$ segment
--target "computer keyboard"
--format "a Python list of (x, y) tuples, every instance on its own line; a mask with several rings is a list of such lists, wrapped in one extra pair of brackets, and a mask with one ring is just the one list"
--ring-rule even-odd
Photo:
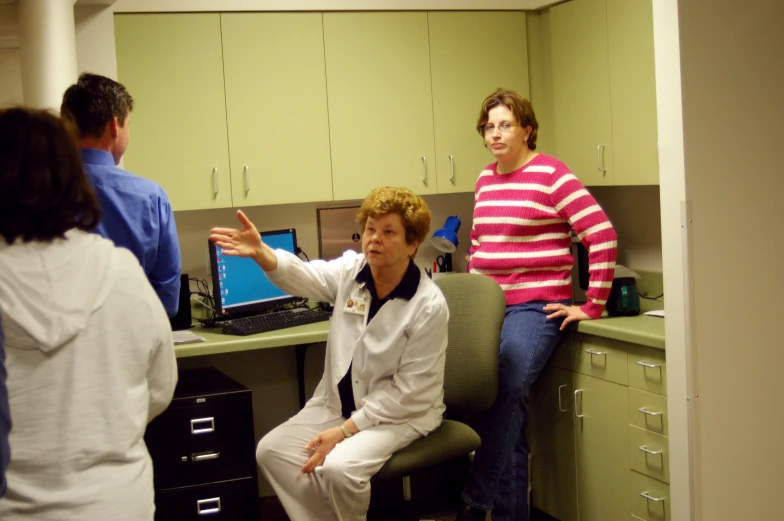
[(225, 333), (240, 335), (248, 335), (272, 331), (302, 325), (325, 321), (331, 317), (331, 313), (318, 310), (302, 308), (287, 310), (228, 320), (219, 323), (223, 328)]

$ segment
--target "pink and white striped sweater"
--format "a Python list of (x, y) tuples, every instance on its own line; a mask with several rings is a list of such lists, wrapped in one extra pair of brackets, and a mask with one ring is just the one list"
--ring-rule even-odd
[(505, 293), (507, 305), (539, 300), (552, 301), (572, 298), (571, 270), (574, 260), (570, 252), (572, 227), (588, 251), (590, 284), (587, 294), (588, 302), (580, 307), (591, 318), (600, 318), (610, 292), (617, 252), (617, 236), (606, 214), (565, 164), (550, 156), (539, 154), (528, 163), (512, 173), (503, 175), (496, 172), (497, 163), (488, 165), (478, 178), (475, 191), (475, 205), (471, 238), (469, 272), (490, 276), (500, 284)]

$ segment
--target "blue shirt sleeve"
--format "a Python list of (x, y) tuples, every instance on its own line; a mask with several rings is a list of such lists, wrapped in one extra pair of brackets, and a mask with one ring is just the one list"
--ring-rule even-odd
[(158, 205), (159, 221), (160, 225), (159, 232), (159, 241), (155, 263), (148, 275), (149, 279), (170, 318), (177, 314), (179, 303), (181, 264), (181, 259), (175, 220), (171, 206), (168, 199), (160, 199)]
[(10, 408), (8, 398), (6, 383), (7, 374), (5, 366), (4, 337), (2, 327), (2, 321), (0, 317), (0, 498), (4, 495), (6, 488), (6, 482), (5, 473), (10, 460), (10, 448), (8, 438), (11, 428)]

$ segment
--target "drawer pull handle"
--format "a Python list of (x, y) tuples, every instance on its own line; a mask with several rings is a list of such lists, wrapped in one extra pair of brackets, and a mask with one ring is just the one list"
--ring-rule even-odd
[(562, 398), (561, 394), (563, 389), (567, 387), (567, 384), (563, 384), (558, 387), (558, 406), (559, 412), (568, 412), (568, 410), (563, 408), (562, 403)]
[(218, 168), (216, 167), (212, 170), (213, 192), (213, 197), (216, 198), (218, 194), (219, 190), (218, 179)]
[[(204, 418), (190, 419), (191, 429), (191, 434), (196, 435), (213, 432), (215, 431), (215, 426), (214, 417), (208, 417)], [(207, 425), (203, 425), (201, 424), (209, 424)]]
[(195, 462), (202, 461), (211, 460), (219, 458), (221, 452), (204, 452), (202, 453), (195, 453), (191, 455), (191, 460)]
[(639, 450), (647, 454), (654, 455), (662, 455), (664, 451), (660, 450), (653, 450), (646, 448), (648, 447), (644, 445), (637, 448)]
[(243, 170), (244, 178), (245, 195), (247, 196), (249, 192), (250, 188), (249, 169), (250, 168), (246, 165)]
[(646, 407), (642, 407), (638, 409), (638, 411), (646, 415), (655, 416), (659, 416), (663, 414), (663, 412), (657, 411), (659, 412), (653, 411), (648, 411)]
[(421, 158), (422, 162), (423, 172), (422, 180), (423, 184), (427, 185), (427, 179), (428, 175), (426, 158), (427, 157), (423, 156)]
[(598, 351), (591, 349), (586, 349), (585, 352), (591, 354), (589, 355), (606, 356), (606, 352), (602, 351)]
[[(583, 389), (578, 389), (574, 391), (574, 409), (575, 417), (581, 419), (585, 416), (582, 412), (582, 397)], [(580, 397), (580, 413), (578, 413), (578, 392)]]
[(197, 500), (197, 515), (209, 515), (219, 513), (221, 510), (221, 504), (220, 497), (216, 497), (207, 499)]
[(647, 362), (643, 360), (639, 360), (641, 361), (637, 361), (637, 364), (646, 368), (661, 368), (661, 364), (652, 364)]
[(642, 492), (639, 494), (647, 500), (655, 502), (662, 502), (666, 499), (664, 498), (657, 498), (652, 496), (646, 491), (647, 492)]
[(454, 160), (453, 155), (449, 155), (450, 165), (450, 176), (449, 178), (450, 182), (454, 183), (454, 174), (455, 176), (454, 167)]

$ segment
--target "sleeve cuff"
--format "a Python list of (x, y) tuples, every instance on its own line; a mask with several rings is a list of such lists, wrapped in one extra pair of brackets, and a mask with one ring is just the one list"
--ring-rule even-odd
[(351, 419), (360, 431), (364, 430), (372, 426), (374, 424), (366, 415), (364, 410), (357, 410), (351, 417)]
[(597, 319), (600, 318), (604, 309), (604, 305), (600, 305), (589, 301), (581, 306), (580, 305), (580, 309), (590, 317), (593, 319)]

